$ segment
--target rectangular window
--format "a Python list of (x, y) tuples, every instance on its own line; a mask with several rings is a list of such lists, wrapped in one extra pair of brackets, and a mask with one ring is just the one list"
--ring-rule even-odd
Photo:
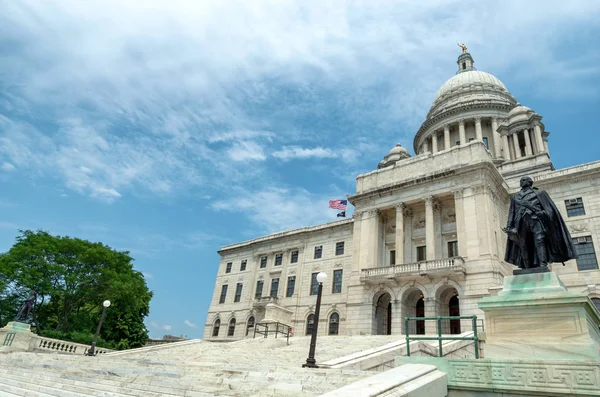
[(264, 282), (264, 280), (260, 280), (258, 281), (257, 282), (255, 296), (255, 298), (260, 298), (262, 297), (262, 293)]
[(232, 269), (232, 262), (228, 262), (226, 265), (226, 273), (230, 273)]
[(417, 247), (417, 261), (422, 261), (426, 260), (426, 246), (421, 246)]
[(281, 253), (275, 255), (275, 261), (274, 265), (277, 266), (282, 265), (282, 260), (283, 254)]
[(335, 255), (343, 255), (344, 253), (344, 242), (337, 242), (336, 245), (336, 250)]
[(395, 265), (396, 264), (396, 260), (395, 256), (396, 252), (395, 250), (391, 250), (390, 253), (390, 263), (391, 265)]
[(317, 280), (317, 276), (318, 272), (311, 274), (311, 284), (310, 295), (316, 295), (318, 294), (318, 290), (319, 284)]
[(228, 285), (222, 285), (222, 288), (220, 297), (219, 302), (220, 304), (225, 303), (226, 296), (227, 294)]
[(576, 216), (585, 215), (585, 211), (582, 199), (580, 196), (579, 198), (573, 199), (565, 200), (565, 204), (567, 211), (568, 218), (569, 217)]
[(241, 263), (240, 267), (240, 271), (245, 271), (246, 269), (247, 264), (247, 260), (242, 260)]
[(315, 246), (314, 251), (314, 259), (318, 259), (322, 257), (322, 246)]
[(456, 241), (449, 241), (447, 244), (448, 253), (448, 257), (450, 258), (458, 256), (458, 242)]
[(584, 237), (580, 237), (573, 239), (574, 241), (578, 257), (577, 261), (578, 271), (599, 269), (597, 258), (594, 249), (593, 241), (591, 236), (586, 236)]
[(260, 261), (260, 268), (266, 268), (267, 264), (267, 256), (265, 255), (266, 256), (261, 256)]
[(234, 302), (240, 302), (241, 298), (242, 291), (243, 285), (242, 283), (238, 283), (236, 287), (236, 291), (235, 295)]
[(489, 150), (488, 138), (487, 137), (483, 137), (483, 142), (486, 148), (487, 149)]
[(298, 261), (298, 256), (299, 252), (296, 250), (291, 252), (290, 263), (297, 263)]
[(342, 282), (343, 270), (339, 269), (341, 270), (334, 270), (333, 276), (333, 280), (332, 293), (341, 293), (342, 291)]
[(296, 276), (291, 276), (289, 277), (288, 278), (286, 294), (286, 297), (292, 297), (294, 292)]
[(276, 278), (271, 280), (271, 289), (270, 296), (273, 297), (277, 297), (278, 291), (279, 282), (279, 278)]

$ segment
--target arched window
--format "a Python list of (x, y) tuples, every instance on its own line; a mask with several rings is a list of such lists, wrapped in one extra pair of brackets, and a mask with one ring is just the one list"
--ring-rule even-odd
[(591, 299), (595, 306), (598, 311), (600, 312), (600, 298), (591, 298)]
[(339, 314), (335, 312), (331, 314), (329, 321), (329, 335), (338, 335), (339, 331)]
[(314, 314), (310, 314), (307, 319), (306, 328), (306, 335), (312, 335), (314, 327)]
[(255, 319), (253, 316), (249, 318), (247, 322), (246, 336), (247, 336), (250, 330), (250, 328), (253, 328), (255, 323)]
[(228, 330), (228, 336), (234, 336), (236, 321), (236, 319), (234, 318), (230, 320)]
[(218, 337), (220, 326), (221, 322), (220, 319), (217, 319), (214, 324), (213, 329), (212, 336), (214, 337)]

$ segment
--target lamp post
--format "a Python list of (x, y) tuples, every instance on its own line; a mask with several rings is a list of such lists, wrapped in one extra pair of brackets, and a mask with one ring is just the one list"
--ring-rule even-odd
[(314, 317), (314, 325), (312, 333), (311, 338), (309, 353), (306, 363), (302, 365), (302, 367), (313, 368), (319, 368), (316, 364), (315, 356), (315, 352), (318, 329), (320, 309), (322, 292), (323, 284), (327, 279), (327, 275), (323, 272), (319, 272), (316, 277), (318, 284), (319, 282), (318, 288), (317, 299)]
[(102, 312), (100, 321), (90, 349), (88, 349), (87, 355), (90, 356), (94, 356), (95, 354), (95, 349), (98, 337), (99, 337), (100, 332), (103, 321), (105, 317), (106, 311), (106, 309), (110, 306), (111, 302), (109, 300), (105, 300), (103, 303), (103, 310)]

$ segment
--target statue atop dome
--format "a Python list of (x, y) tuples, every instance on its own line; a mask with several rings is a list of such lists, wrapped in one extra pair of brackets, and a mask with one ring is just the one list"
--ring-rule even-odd
[(467, 47), (464, 43), (462, 44), (461, 44), (457, 42), (457, 45), (462, 49), (462, 53), (464, 54), (467, 53)]

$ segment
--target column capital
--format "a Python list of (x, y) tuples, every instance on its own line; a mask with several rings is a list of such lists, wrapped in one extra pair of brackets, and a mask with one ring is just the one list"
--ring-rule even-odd
[(463, 189), (461, 189), (453, 191), (454, 197), (456, 199), (461, 199), (463, 196)]
[(412, 209), (406, 206), (404, 207), (403, 213), (404, 217), (411, 218), (413, 215)]
[(464, 126), (466, 119), (462, 118), (458, 120), (459, 127), (461, 124), (464, 128)]
[(493, 123), (497, 123), (498, 121), (498, 117), (493, 116), (494, 117), (491, 117), (492, 124)]
[(396, 204), (395, 207), (397, 213), (402, 213), (406, 207), (407, 206), (403, 203), (398, 203), (400, 204)]
[(424, 200), (426, 205), (429, 206), (433, 205), (433, 204), (435, 200), (434, 196), (428, 196), (423, 199)]
[(376, 216), (380, 214), (380, 210), (378, 209), (372, 209), (365, 211), (365, 212), (368, 217), (371, 217)]
[(475, 117), (474, 116), (474, 121), (477, 123), (481, 123), (482, 118), (479, 116)]
[(444, 131), (445, 132), (450, 130), (450, 126), (449, 124), (445, 124), (443, 127)]

